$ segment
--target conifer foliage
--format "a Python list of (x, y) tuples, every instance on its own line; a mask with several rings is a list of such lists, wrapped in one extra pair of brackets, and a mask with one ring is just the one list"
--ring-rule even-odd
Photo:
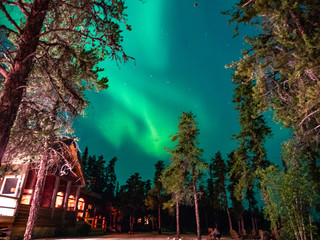
[(105, 160), (103, 155), (101, 155), (97, 159), (95, 155), (91, 156), (88, 155), (88, 148), (86, 147), (81, 159), (86, 178), (87, 187), (89, 190), (103, 195), (104, 199), (109, 201), (113, 201), (116, 193), (115, 193), (117, 182), (115, 171), (115, 164), (117, 160), (117, 157), (113, 157), (107, 164)]
[[(239, 142), (239, 147), (235, 153), (235, 161), (232, 166), (231, 174), (241, 171), (243, 172), (235, 189), (236, 192), (247, 193), (247, 197), (254, 194), (239, 190), (240, 185), (251, 191), (253, 186), (254, 179), (259, 179), (268, 215), (275, 228), (282, 227), (280, 237), (287, 239), (313, 239), (313, 230), (311, 209), (316, 206), (312, 189), (317, 186), (315, 173), (319, 173), (319, 164), (320, 102), (318, 95), (320, 91), (319, 79), (320, 75), (319, 60), (320, 46), (319, 42), (320, 30), (319, 26), (320, 18), (318, 11), (319, 1), (299, 0), (286, 0), (282, 1), (270, 0), (239, 0), (233, 9), (225, 13), (231, 16), (230, 23), (236, 23), (236, 36), (238, 32), (238, 26), (242, 24), (248, 24), (260, 30), (256, 35), (245, 37), (248, 47), (242, 52), (243, 56), (239, 61), (231, 64), (234, 70), (233, 80), (236, 85), (234, 100), (237, 104), (240, 115), (241, 132), (236, 137)], [(261, 114), (271, 108), (274, 115), (275, 120), (283, 126), (292, 130), (293, 136), (283, 147), (282, 151), (283, 156), (284, 170), (276, 166), (271, 166), (266, 160), (263, 145), (266, 137), (270, 135), (270, 130), (264, 125)], [(278, 240), (279, 236), (275, 230), (275, 236)]]
[[(195, 119), (195, 115), (191, 112), (188, 113), (182, 112), (182, 116), (179, 117), (178, 132), (171, 137), (171, 141), (177, 143), (173, 150), (167, 150), (171, 155), (171, 165), (166, 170), (163, 175), (163, 182), (166, 189), (175, 196), (177, 203), (182, 199), (177, 196), (186, 196), (185, 194), (189, 192), (192, 196), (194, 202), (197, 227), (197, 235), (198, 239), (201, 239), (200, 228), (200, 220), (198, 206), (198, 198), (199, 194), (198, 189), (198, 183), (206, 166), (205, 162), (201, 159), (202, 151), (198, 146), (199, 143), (197, 139), (199, 132)], [(178, 206), (176, 203), (176, 209)]]
[[(3, 40), (0, 47), (0, 163), (4, 154), (16, 119), (24, 119), (24, 121), (18, 122), (33, 133), (38, 133), (40, 129), (37, 123), (38, 117), (46, 117), (55, 104), (58, 103), (61, 117), (65, 115), (70, 119), (82, 112), (88, 103), (83, 93), (85, 89), (107, 89), (107, 78), (98, 78), (98, 74), (102, 69), (97, 68), (96, 64), (108, 57), (112, 59), (127, 61), (128, 57), (124, 52), (121, 46), (120, 23), (126, 24), (125, 6), (122, 0), (111, 1), (107, 0), (98, 1), (94, 0), (37, 0), (25, 1), (15, 0), (9, 1), (5, 0), (0, 2), (0, 11), (6, 19), (0, 27), (0, 33)], [(38, 141), (28, 141), (31, 145)]]
[(150, 209), (155, 210), (157, 211), (158, 223), (158, 234), (162, 234), (161, 225), (161, 211), (166, 197), (164, 188), (162, 183), (160, 180), (161, 175), (163, 172), (165, 168), (164, 162), (160, 160), (155, 165), (155, 169), (156, 169), (154, 177), (153, 186), (148, 192), (147, 195), (145, 202), (146, 206)]
[(227, 176), (226, 176), (228, 172), (227, 166), (223, 158), (222, 157), (221, 152), (217, 152), (214, 157), (215, 158), (211, 158), (211, 162), (209, 168), (210, 168), (210, 172), (212, 172), (213, 182), (213, 192), (212, 196), (214, 200), (214, 205), (218, 208), (225, 209), (228, 215), (229, 225), (230, 230), (232, 230), (233, 229), (229, 207), (227, 195)]
[(234, 8), (226, 13), (231, 15), (231, 22), (238, 24), (250, 24), (261, 30), (254, 36), (245, 38), (250, 48), (243, 50), (243, 57), (237, 62), (233, 64), (236, 75), (248, 82), (254, 83), (254, 96), (260, 99), (260, 110), (272, 109), (276, 120), (282, 123), (284, 127), (292, 128), (300, 143), (317, 148), (320, 125), (320, 99), (318, 95), (320, 89), (319, 80), (320, 76), (319, 59), (320, 47), (319, 43), (320, 31), (319, 25), (320, 19), (318, 9), (319, 1), (310, 0), (285, 0), (281, 1), (275, 0), (240, 0)]

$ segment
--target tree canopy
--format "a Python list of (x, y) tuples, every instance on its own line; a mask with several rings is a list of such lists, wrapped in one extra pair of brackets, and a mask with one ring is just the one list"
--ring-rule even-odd
[(319, 57), (320, 46), (318, 40), (320, 35), (318, 7), (318, 1), (310, 0), (287, 0), (283, 1), (271, 0), (239, 0), (235, 7), (226, 13), (231, 15), (231, 22), (236, 23), (236, 31), (239, 25), (250, 24), (259, 29), (258, 34), (245, 38), (249, 48), (242, 51), (243, 57), (233, 65), (236, 75), (241, 76), (245, 83), (252, 82), (254, 86), (254, 97), (260, 99), (259, 109), (264, 111), (268, 109), (273, 109), (275, 119), (286, 127), (292, 129), (299, 142), (310, 146), (317, 147), (319, 132), (320, 114), (319, 110), (320, 102), (318, 97), (319, 87)]
[[(130, 29), (126, 22), (125, 7), (123, 0), (41, 0), (23, 1), (17, 0), (9, 1), (5, 0), (0, 2), (0, 13), (7, 19), (0, 27), (2, 38), (0, 50), (0, 162), (6, 149), (13, 125), (29, 130), (30, 134), (25, 136), (33, 137), (41, 131), (42, 135), (46, 133), (45, 122), (51, 120), (47, 117), (53, 106), (58, 105), (58, 115), (65, 123), (84, 110), (88, 103), (83, 93), (85, 89), (106, 89), (108, 81), (106, 77), (99, 78), (98, 73), (102, 71), (97, 64), (108, 57), (118, 61), (125, 61), (129, 58), (124, 52), (121, 45), (122, 38), (120, 26), (121, 22)], [(24, 140), (15, 135), (10, 138), (19, 142)], [(39, 142), (30, 140), (29, 143), (35, 143)], [(15, 121), (17, 117), (20, 121)]]

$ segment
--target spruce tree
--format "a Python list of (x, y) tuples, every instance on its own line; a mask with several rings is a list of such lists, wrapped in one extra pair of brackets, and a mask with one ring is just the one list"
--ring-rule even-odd
[(235, 191), (236, 188), (239, 183), (241, 176), (241, 171), (232, 173), (234, 174), (229, 174), (234, 167), (234, 165), (239, 163), (236, 159), (235, 153), (233, 150), (228, 156), (227, 166), (228, 168), (229, 175), (228, 179), (230, 183), (227, 187), (230, 193), (230, 198), (232, 205), (232, 211), (233, 215), (238, 222), (238, 230), (239, 234), (241, 234), (245, 228), (243, 223), (245, 222), (243, 220), (244, 208), (242, 204), (242, 200), (236, 197), (237, 195)]
[(176, 161), (172, 161), (170, 165), (164, 170), (161, 176), (161, 181), (165, 189), (167, 194), (171, 196), (171, 197), (168, 201), (164, 203), (164, 209), (168, 209), (171, 214), (175, 209), (176, 219), (176, 234), (179, 239), (180, 237), (180, 214), (179, 207), (181, 203), (184, 203), (187, 197), (186, 196), (190, 195), (190, 190), (186, 184), (186, 176), (185, 172), (181, 168), (181, 162), (176, 159)]
[(247, 47), (242, 53), (243, 57), (233, 65), (236, 75), (245, 80), (243, 84), (251, 82), (254, 86), (254, 96), (260, 99), (259, 109), (263, 111), (270, 109), (274, 110), (274, 118), (285, 127), (292, 129), (299, 143), (318, 149), (317, 137), (320, 132), (320, 100), (318, 96), (320, 89), (319, 81), (320, 77), (319, 59), (320, 45), (318, 40), (320, 36), (320, 30), (318, 26), (320, 19), (318, 12), (318, 1), (310, 0), (287, 0), (283, 1), (271, 0), (266, 1), (246, 0), (239, 0), (232, 10), (224, 12), (232, 16), (230, 22), (236, 24), (236, 30), (241, 23), (260, 30), (252, 36), (245, 36)]
[(134, 229), (135, 217), (136, 219), (138, 213), (144, 210), (144, 203), (146, 196), (148, 190), (150, 190), (150, 181), (142, 181), (139, 173), (134, 173), (136, 174), (131, 175), (127, 181), (125, 185), (121, 186), (120, 190), (117, 197), (117, 202), (119, 205), (118, 207), (125, 213), (129, 214), (129, 221), (130, 233), (133, 233)]
[(195, 207), (195, 211), (197, 228), (197, 236), (199, 240), (201, 239), (200, 225), (200, 221), (198, 205), (198, 181), (202, 178), (202, 173), (206, 166), (204, 162), (201, 158), (202, 154), (202, 149), (198, 148), (199, 143), (197, 139), (199, 132), (196, 121), (194, 120), (195, 116), (192, 112), (187, 113), (183, 112), (181, 117), (179, 117), (178, 132), (170, 138), (172, 142), (178, 141), (173, 150), (166, 150), (172, 155), (171, 159), (173, 166), (179, 168), (182, 173), (185, 179), (185, 184), (189, 186), (192, 193)]
[(209, 167), (212, 172), (213, 179), (213, 193), (214, 201), (218, 207), (226, 210), (228, 215), (229, 225), (230, 231), (233, 230), (232, 226), (232, 222), (229, 207), (228, 200), (227, 196), (226, 175), (228, 172), (227, 166), (222, 156), (220, 151), (215, 154), (214, 158), (211, 158), (211, 162)]
[(158, 218), (158, 234), (162, 234), (161, 225), (161, 211), (163, 204), (165, 196), (164, 195), (164, 188), (162, 183), (160, 180), (161, 175), (163, 172), (165, 168), (164, 162), (162, 161), (158, 161), (155, 165), (155, 169), (156, 169), (153, 182), (153, 188), (151, 188), (147, 195), (146, 204), (149, 208), (153, 210), (156, 209)]
[(105, 194), (108, 201), (113, 201), (115, 196), (116, 189), (117, 179), (115, 171), (115, 164), (117, 160), (117, 157), (113, 157), (109, 162), (106, 168), (105, 169), (105, 175), (106, 187)]

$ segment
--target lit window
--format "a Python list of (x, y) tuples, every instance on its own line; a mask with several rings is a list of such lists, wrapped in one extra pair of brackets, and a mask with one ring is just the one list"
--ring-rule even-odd
[(33, 190), (31, 189), (24, 189), (21, 201), (21, 204), (30, 205), (32, 194)]
[(78, 207), (77, 205), (78, 210), (82, 210), (83, 211), (85, 207), (85, 200), (83, 198), (79, 198), (78, 203)]
[(68, 200), (68, 204), (67, 209), (69, 211), (73, 211), (75, 207), (75, 197), (72, 195), (70, 195)]
[(57, 195), (55, 205), (56, 208), (62, 207), (64, 194), (62, 193), (64, 192), (58, 192)]
[(3, 184), (2, 194), (15, 194), (16, 188), (18, 182), (18, 178), (14, 178), (10, 177), (12, 178), (5, 178), (4, 185)]

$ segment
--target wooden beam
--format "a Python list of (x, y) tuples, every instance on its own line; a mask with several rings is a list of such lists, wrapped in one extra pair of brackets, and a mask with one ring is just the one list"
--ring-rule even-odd
[(78, 184), (76, 193), (75, 206), (75, 210), (74, 208), (75, 212), (76, 216), (77, 216), (78, 209), (77, 205), (78, 206), (79, 199), (80, 195), (81, 185), (79, 185)]
[(55, 176), (56, 180), (55, 178), (55, 183), (53, 192), (51, 201), (50, 208), (52, 208), (51, 217), (52, 219), (54, 215), (55, 205), (57, 195), (60, 185), (60, 176)]
[(67, 184), (65, 196), (63, 205), (64, 211), (66, 211), (68, 203), (69, 195), (70, 195), (71, 183), (73, 182), (69, 181), (68, 180)]

